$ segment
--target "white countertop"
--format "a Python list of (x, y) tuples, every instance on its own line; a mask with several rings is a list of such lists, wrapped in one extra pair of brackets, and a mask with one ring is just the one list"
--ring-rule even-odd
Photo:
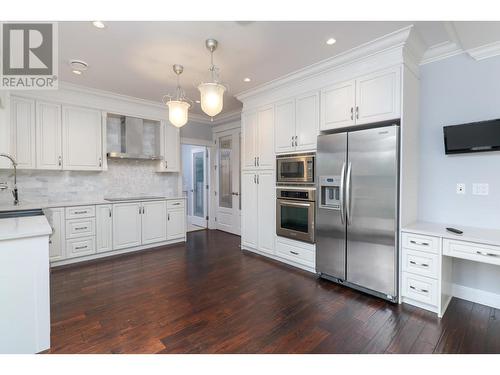
[(94, 205), (111, 204), (125, 202), (150, 201), (161, 200), (172, 200), (185, 199), (185, 197), (180, 196), (173, 196), (171, 197), (164, 197), (152, 199), (146, 199), (115, 201), (110, 201), (103, 199), (72, 200), (60, 201), (49, 201), (31, 202), (25, 203), (21, 201), (16, 207), (12, 204), (8, 205), (0, 205), (0, 212), (5, 211), (16, 211), (23, 210), (40, 209), (61, 207)]
[(38, 216), (32, 216), (0, 219), (0, 241), (41, 236), (52, 234), (52, 230), (45, 216), (43, 214)]
[[(500, 229), (491, 229), (444, 224), (440, 223), (422, 222), (415, 222), (402, 228), (402, 232), (409, 232), (419, 234), (429, 235), (443, 238), (460, 240), (493, 245), (500, 245)], [(462, 235), (455, 234), (446, 230), (446, 227), (452, 227), (463, 231)]]

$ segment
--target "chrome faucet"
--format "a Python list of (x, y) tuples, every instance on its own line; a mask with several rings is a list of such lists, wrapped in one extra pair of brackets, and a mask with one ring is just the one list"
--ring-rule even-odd
[(11, 162), (13, 166), (14, 172), (14, 185), (12, 193), (14, 198), (14, 205), (18, 205), (19, 201), (18, 191), (17, 186), (17, 163), (14, 157), (8, 154), (2, 153), (0, 153), (0, 157), (4, 157), (9, 159)]

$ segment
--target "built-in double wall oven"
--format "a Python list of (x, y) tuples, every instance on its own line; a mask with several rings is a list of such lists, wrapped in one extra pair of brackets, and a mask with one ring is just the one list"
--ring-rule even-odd
[(315, 166), (315, 154), (303, 154), (301, 155), (281, 155), (277, 157), (276, 168), (277, 183), (276, 202), (276, 234), (280, 236), (310, 243), (315, 243), (315, 206), (316, 194), (314, 170)]

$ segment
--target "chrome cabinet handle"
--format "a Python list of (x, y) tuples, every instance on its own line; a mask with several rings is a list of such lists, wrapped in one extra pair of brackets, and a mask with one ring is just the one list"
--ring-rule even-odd
[(178, 203), (172, 203), (172, 205), (180, 205), (180, 203), (176, 202)]
[(293, 142), (291, 144), (293, 148), (294, 145), (294, 136), (292, 136), (291, 138), (291, 142)]
[(256, 176), (254, 173), (254, 184), (256, 184)]
[(143, 205), (142, 210), (142, 214), (145, 214), (145, 208)]
[(100, 156), (99, 161), (99, 167), (102, 167), (102, 159)]
[(83, 246), (75, 247), (75, 250), (78, 250), (85, 249), (89, 246), (85, 245), (87, 246)]
[(356, 106), (356, 119), (359, 119), (359, 106)]
[(351, 184), (352, 168), (352, 164), (349, 162), (347, 169), (346, 186), (346, 220), (348, 225), (352, 224), (351, 223)]
[(142, 211), (142, 207), (140, 206), (139, 206), (139, 213), (140, 215)]
[(240, 194), (237, 192), (232, 192), (233, 197), (234, 196), (238, 196)]
[(85, 214), (89, 211), (74, 211), (74, 214)]
[(410, 243), (423, 246), (429, 246), (429, 243), (425, 242), (420, 242), (412, 240), (410, 240)]
[(260, 157), (257, 157), (257, 166), (260, 166)]
[(495, 257), (499, 256), (497, 254), (484, 252), (480, 251), (476, 251), (477, 254), (485, 256)]
[(112, 210), (113, 209), (109, 208), (109, 217), (112, 217)]
[(429, 267), (429, 264), (421, 263), (419, 264), (414, 261), (410, 261), (410, 263), (414, 265), (418, 265), (424, 267)]
[(58, 165), (61, 166), (62, 166), (62, 158), (60, 155), (58, 158)]
[(430, 292), (426, 289), (420, 289), (415, 287), (411, 285), (410, 284), (410, 288), (414, 290), (419, 291), (423, 293), (427, 293)]
[(88, 229), (88, 227), (76, 227), (75, 230), (84, 230)]
[(344, 192), (345, 168), (346, 164), (344, 161), (341, 172), (340, 191), (339, 197), (340, 203), (340, 209), (341, 223), (345, 225), (345, 211)]
[(168, 212), (167, 216), (167, 220), (170, 221), (170, 215)]
[(257, 184), (259, 184), (259, 177), (261, 176), (257, 175)]
[(354, 118), (354, 109), (352, 106), (350, 109), (351, 116), (350, 117), (352, 121)]
[(295, 255), (299, 255), (299, 253), (294, 251), (290, 251), (291, 254)]

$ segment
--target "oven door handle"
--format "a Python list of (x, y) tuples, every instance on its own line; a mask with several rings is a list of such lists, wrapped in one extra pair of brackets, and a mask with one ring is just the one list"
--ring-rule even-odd
[(294, 206), (305, 207), (311, 207), (312, 205), (312, 203), (307, 203), (295, 202), (291, 202), (287, 201), (285, 202), (282, 200), (280, 200), (280, 205)]
[(345, 161), (342, 166), (341, 172), (340, 185), (340, 191), (339, 195), (340, 205), (340, 209), (341, 223), (345, 225), (345, 212), (344, 191), (345, 171), (346, 162), (345, 164)]

